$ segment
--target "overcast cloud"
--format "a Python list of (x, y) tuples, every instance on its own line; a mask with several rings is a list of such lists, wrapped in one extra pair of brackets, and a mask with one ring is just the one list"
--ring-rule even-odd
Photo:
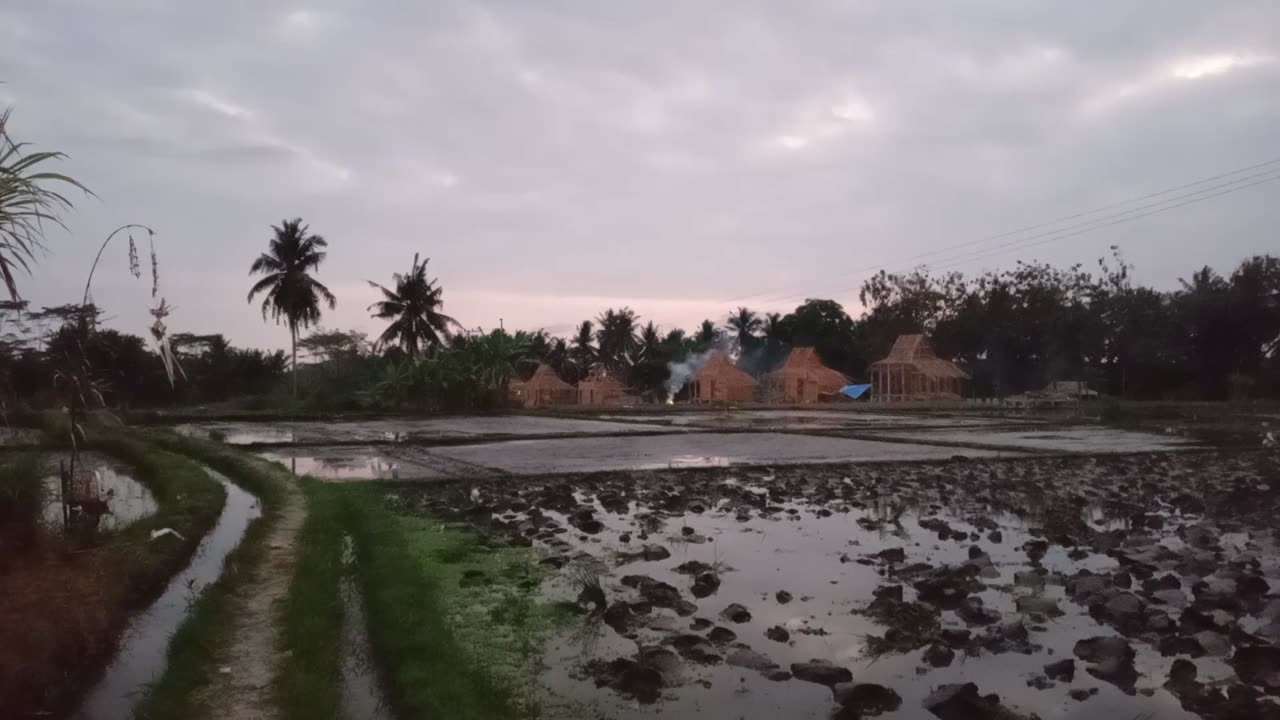
[[(281, 218), (301, 216), (332, 244), (319, 276), (340, 298), (324, 325), (377, 330), (364, 309), (374, 297), (364, 280), (384, 281), (422, 252), (445, 287), (446, 310), (469, 326), (543, 327), (557, 333), (611, 305), (628, 305), (666, 327), (723, 318), (739, 299), (759, 309), (790, 309), (807, 295), (833, 296), (856, 312), (856, 289), (871, 265), (906, 270), (917, 255), (1280, 157), (1280, 4), (1272, 0), (1155, 0), (1108, 3), (1005, 1), (656, 2), (649, 0), (346, 1), (296, 4), (259, 0), (193, 3), (170, 0), (9, 0), (0, 10), (0, 102), (15, 105), (12, 131), (21, 139), (71, 155), (63, 166), (99, 196), (82, 200), (24, 288), (35, 305), (75, 300), (97, 244), (120, 223), (143, 222), (156, 228), (173, 330), (223, 331), (237, 344), (284, 345), (287, 336), (245, 302), (248, 266)], [(1024, 259), (1090, 263), (1118, 242), (1144, 281), (1168, 288), (1201, 264), (1228, 270), (1247, 254), (1278, 250), (1280, 182), (1057, 242), (969, 262), (955, 269), (975, 271)], [(123, 246), (106, 258), (94, 292), (122, 328), (141, 333), (148, 289), (128, 277)]]

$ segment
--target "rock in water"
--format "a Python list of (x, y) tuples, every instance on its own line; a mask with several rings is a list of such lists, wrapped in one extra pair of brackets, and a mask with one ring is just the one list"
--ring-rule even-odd
[(846, 668), (834, 665), (828, 661), (815, 659), (805, 663), (793, 663), (790, 669), (795, 678), (832, 687), (840, 683), (847, 683), (852, 681), (852, 673)]

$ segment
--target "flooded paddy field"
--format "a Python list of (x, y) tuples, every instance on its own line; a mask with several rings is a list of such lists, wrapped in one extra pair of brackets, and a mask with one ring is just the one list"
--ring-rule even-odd
[(177, 431), (193, 436), (216, 439), (235, 445), (321, 445), (335, 443), (415, 443), (450, 442), (509, 437), (551, 437), (573, 435), (633, 434), (651, 432), (681, 432), (664, 425), (639, 422), (623, 423), (591, 419), (579, 419), (539, 416), (507, 415), (439, 418), (407, 418), (353, 421), (317, 422), (213, 422), (191, 423), (176, 426)]
[(631, 437), (588, 437), (499, 441), (440, 447), (390, 445), (272, 448), (261, 451), (263, 457), (283, 464), (299, 475), (307, 474), (326, 480), (382, 479), (409, 480), (463, 479), (499, 475), (533, 475), (556, 472), (571, 473), (611, 470), (644, 470), (774, 464), (804, 464), (838, 462), (873, 462), (942, 459), (958, 455), (975, 457), (1019, 454), (990, 450), (779, 433), (718, 433), (713, 432)]
[[(1280, 458), (1272, 451), (1068, 457), (971, 458), (928, 462), (609, 472), (392, 486), (384, 502), (396, 514), (436, 518), (473, 527), (497, 541), (534, 547), (551, 573), (538, 587), (547, 600), (578, 604), (582, 615), (550, 645), (539, 681), (547, 690), (613, 718), (688, 717), (730, 720), (741, 718), (1272, 718), (1280, 716), (1280, 556), (1275, 518), (1280, 510)], [(479, 575), (464, 582), (500, 582)]]
[(661, 423), (673, 427), (693, 427), (740, 430), (870, 429), (984, 427), (1039, 424), (1043, 421), (1017, 416), (986, 415), (974, 414), (895, 413), (852, 409), (812, 410), (797, 409), (754, 410), (740, 410), (672, 412), (664, 414), (613, 414), (599, 416), (603, 420), (630, 422)]

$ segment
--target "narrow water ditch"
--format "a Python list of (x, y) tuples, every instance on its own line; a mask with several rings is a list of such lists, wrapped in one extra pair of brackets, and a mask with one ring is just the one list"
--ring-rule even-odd
[(340, 590), (343, 606), (342, 659), (341, 663), (343, 712), (347, 720), (391, 720), (392, 716), (384, 695), (370, 651), (363, 597), (358, 582), (358, 568), (351, 536), (344, 536), (342, 561), (344, 572)]
[(118, 649), (102, 676), (70, 717), (76, 720), (114, 720), (130, 717), (147, 686), (163, 673), (170, 639), (188, 613), (189, 608), (203, 588), (220, 577), (226, 558), (240, 543), (250, 522), (261, 515), (261, 507), (256, 497), (245, 491), (218, 472), (205, 468), (210, 477), (222, 484), (226, 490), (226, 503), (215, 527), (200, 543), (187, 567), (173, 577), (162, 594), (154, 603), (131, 619), (122, 636)]

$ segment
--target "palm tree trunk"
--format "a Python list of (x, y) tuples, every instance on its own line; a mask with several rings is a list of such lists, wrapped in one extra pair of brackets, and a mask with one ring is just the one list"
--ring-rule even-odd
[(297, 364), (297, 339), (296, 324), (290, 321), (292, 362), (292, 392), (293, 398), (296, 402), (298, 385)]

